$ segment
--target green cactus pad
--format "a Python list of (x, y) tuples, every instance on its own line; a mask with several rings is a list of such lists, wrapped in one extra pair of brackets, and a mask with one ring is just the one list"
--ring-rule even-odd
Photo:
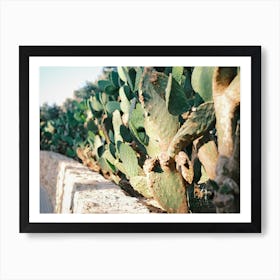
[(139, 87), (143, 73), (143, 72), (141, 68), (142, 67), (137, 67), (135, 68), (136, 74), (135, 80), (134, 91), (136, 91), (140, 88)]
[(187, 98), (185, 93), (183, 87), (181, 87), (179, 83), (173, 78), (171, 74), (170, 75), (168, 79), (168, 83), (166, 89), (166, 105), (170, 114), (175, 115), (180, 115), (187, 111), (191, 109), (193, 102), (193, 100)]
[(129, 145), (125, 143), (121, 143), (119, 147), (119, 155), (122, 162), (123, 166), (126, 171), (126, 174), (128, 178), (130, 178), (138, 175), (138, 162), (137, 157), (135, 152)]
[(128, 67), (118, 67), (118, 73), (120, 77), (130, 88), (133, 93), (135, 90), (135, 83), (137, 74), (134, 68)]
[(117, 66), (118, 74), (120, 78), (123, 82), (127, 83), (127, 79), (126, 72), (128, 71), (127, 68), (128, 67), (118, 67)]
[(210, 101), (213, 99), (212, 94), (212, 82), (214, 67), (195, 67), (193, 71), (191, 80), (192, 86), (195, 92), (196, 92), (202, 97), (205, 102)]
[(140, 88), (140, 99), (145, 112), (145, 116), (144, 125), (146, 132), (149, 138), (149, 143), (146, 148), (148, 153), (151, 157), (155, 157), (161, 152), (167, 150), (169, 144), (172, 140), (178, 129), (179, 125), (178, 117), (170, 114), (166, 106), (165, 97), (165, 92), (168, 80), (167, 76), (165, 74), (154, 71), (148, 68), (145, 68), (143, 77)]
[(123, 124), (122, 121), (120, 113), (121, 112), (117, 110), (113, 112), (113, 115), (112, 120), (114, 132), (115, 142), (116, 144), (119, 141), (123, 142), (123, 139), (120, 132), (120, 126)]
[(187, 97), (188, 98), (192, 98), (194, 93), (194, 91), (191, 84), (191, 80), (192, 72), (190, 68), (186, 68), (188, 69), (184, 69), (184, 75), (185, 79), (184, 80), (184, 84), (180, 84), (183, 85), (184, 85), (184, 90)]
[(100, 153), (99, 155), (98, 151), (103, 145), (102, 141), (99, 135), (95, 135), (93, 148), (93, 152), (97, 159), (100, 157)]
[(120, 133), (122, 137), (125, 142), (129, 142), (129, 144), (132, 140), (132, 137), (130, 131), (126, 126), (122, 125), (120, 127)]
[(99, 158), (97, 162), (99, 166), (100, 166), (103, 171), (112, 172), (112, 167), (108, 163), (104, 157), (103, 156)]
[(116, 101), (108, 101), (106, 105), (106, 111), (110, 114), (111, 114), (116, 110), (120, 111), (120, 103)]
[(185, 67), (181, 67), (181, 66), (179, 67), (172, 67), (172, 76), (178, 83), (179, 84), (181, 85), (182, 83), (182, 79), (184, 68)]
[(117, 88), (119, 87), (119, 76), (117, 72), (113, 71), (112, 71), (109, 76), (110, 78), (111, 83)]
[(120, 109), (121, 109), (123, 113), (127, 113), (128, 115), (130, 108), (130, 103), (125, 93), (125, 91), (124, 86), (119, 89), (119, 94), (121, 101), (120, 105)]
[(131, 177), (129, 182), (134, 189), (141, 194), (146, 198), (152, 198), (153, 194), (152, 189), (148, 186), (147, 177), (143, 176), (134, 176), (136, 177)]
[(148, 145), (149, 141), (149, 139), (147, 135), (146, 134), (144, 126), (144, 111), (141, 105), (138, 103), (137, 105), (136, 103), (136, 108), (131, 112), (129, 120), (129, 127), (131, 131), (138, 141), (143, 145)]
[(151, 172), (149, 178), (152, 183), (153, 196), (166, 211), (170, 213), (186, 213), (188, 210), (186, 198), (185, 186), (184, 181), (181, 175), (175, 170), (171, 171), (166, 171), (161, 173)]
[(108, 100), (108, 95), (104, 92), (103, 91), (100, 95), (100, 100), (103, 106), (104, 106), (103, 109), (105, 110), (106, 103), (107, 103), (109, 99)]
[(107, 86), (111, 86), (112, 85), (110, 81), (108, 80), (99, 80), (98, 83), (98, 87), (99, 87), (101, 91), (105, 91), (105, 89)]
[(99, 132), (98, 131), (98, 128), (93, 119), (92, 119), (88, 121), (87, 124), (87, 129), (92, 132), (95, 133)]
[(107, 85), (109, 86), (106, 86), (104, 90), (106, 94), (111, 95), (113, 95), (117, 93), (118, 92), (118, 88), (116, 88), (116, 87), (112, 85)]
[(173, 157), (180, 151), (185, 147), (189, 145), (192, 141), (201, 136), (208, 130), (209, 130), (214, 123), (215, 119), (215, 113), (214, 106), (213, 102), (207, 102), (200, 105), (196, 110), (197, 111), (192, 112), (188, 118), (177, 132), (169, 146), (168, 151), (169, 157)]
[[(106, 161), (107, 165), (109, 162), (109, 167), (111, 168), (113, 172), (115, 172), (117, 171), (112, 169), (116, 168), (121, 172), (126, 175), (126, 170), (121, 162), (119, 162), (119, 160), (114, 157), (110, 151), (110, 149), (106, 149), (102, 156), (102, 158)], [(111, 167), (114, 166), (114, 168)]]
[(122, 86), (124, 90), (124, 92), (128, 100), (130, 100), (134, 98), (135, 98), (135, 94), (131, 91), (129, 86), (125, 85)]

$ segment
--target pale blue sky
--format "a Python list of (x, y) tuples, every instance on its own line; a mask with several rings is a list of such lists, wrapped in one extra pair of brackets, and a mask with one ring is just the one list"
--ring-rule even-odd
[(73, 92), (81, 87), (85, 84), (85, 81), (89, 81), (94, 82), (97, 78), (102, 72), (102, 67), (56, 67), (40, 67), (40, 105), (46, 102), (50, 105), (54, 103), (60, 105), (64, 102), (66, 98), (73, 98)]

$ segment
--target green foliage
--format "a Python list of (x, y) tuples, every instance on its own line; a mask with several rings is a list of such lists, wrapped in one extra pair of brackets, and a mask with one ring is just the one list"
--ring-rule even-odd
[(214, 67), (195, 67), (192, 74), (192, 78), (191, 81), (193, 89), (198, 93), (205, 102), (210, 101), (213, 99), (212, 92), (212, 79), (213, 75)]
[(87, 117), (87, 112), (82, 110), (78, 102), (68, 100), (63, 104), (64, 110), (55, 105), (51, 106), (45, 104), (41, 107), (40, 114), (40, 149), (45, 150), (49, 150), (67, 155), (67, 156), (75, 158), (76, 156), (76, 150), (79, 145), (83, 143), (86, 138), (87, 134), (87, 129), (84, 125)]
[(99, 91), (98, 87), (94, 84), (88, 81), (86, 81), (85, 86), (81, 88), (78, 90), (74, 91), (74, 95), (76, 99), (83, 100), (88, 99), (92, 96), (97, 92)]

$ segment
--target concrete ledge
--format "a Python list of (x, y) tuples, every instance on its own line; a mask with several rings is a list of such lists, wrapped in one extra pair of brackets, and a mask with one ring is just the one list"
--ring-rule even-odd
[(149, 209), (135, 198), (128, 196), (122, 191), (120, 187), (116, 185), (99, 174), (91, 171), (80, 163), (62, 155), (53, 152), (45, 151), (40, 151), (40, 181), (41, 189), (40, 193), (41, 208), (41, 212), (50, 212), (52, 208), (54, 213), (78, 213), (76, 214), (88, 213), (150, 213)]

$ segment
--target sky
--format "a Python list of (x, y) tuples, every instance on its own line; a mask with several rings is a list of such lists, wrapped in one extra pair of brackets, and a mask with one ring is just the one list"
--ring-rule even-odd
[(94, 82), (97, 78), (102, 72), (102, 67), (56, 67), (40, 67), (40, 105), (46, 102), (50, 105), (55, 104), (60, 105), (64, 102), (66, 98), (72, 98), (74, 91), (80, 88), (84, 85), (86, 81)]

